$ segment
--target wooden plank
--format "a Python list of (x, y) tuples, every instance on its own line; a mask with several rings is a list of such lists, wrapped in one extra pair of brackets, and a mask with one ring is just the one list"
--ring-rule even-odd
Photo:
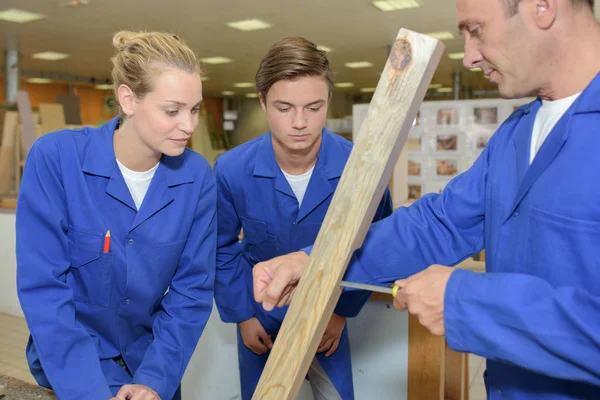
[(409, 314), (409, 338), (408, 361), (408, 377), (407, 400), (437, 399), (444, 400), (445, 347), (445, 337), (435, 336), (429, 333), (429, 331), (419, 323), (417, 317)]
[(62, 95), (58, 94), (60, 95), (56, 95), (56, 103), (63, 105), (66, 124), (71, 125), (80, 125), (82, 124), (80, 108), (80, 100), (79, 96), (69, 95)]
[(27, 154), (29, 150), (33, 145), (37, 137), (36, 132), (34, 117), (31, 109), (29, 96), (27, 92), (21, 91), (17, 91), (17, 105), (22, 127), (21, 136), (21, 141), (25, 155)]
[(466, 353), (459, 353), (449, 348), (447, 342), (445, 342), (445, 362), (444, 385), (444, 400), (468, 400), (468, 358)]
[(15, 151), (15, 139), (18, 121), (18, 113), (14, 111), (9, 111), (4, 114), (2, 137), (2, 145), (0, 148), (0, 193), (7, 193), (12, 190), (15, 161), (14, 157)]
[(17, 201), (17, 199), (15, 198), (10, 198), (6, 197), (8, 198), (0, 198), (0, 208), (12, 209), (16, 209)]
[(41, 135), (35, 135), (40, 136), (44, 134), (56, 131), (65, 129), (66, 126), (64, 109), (62, 104), (49, 104), (39, 103), (39, 110), (41, 122)]
[(402, 150), (393, 171), (391, 188), (393, 207), (394, 210), (398, 208), (408, 200), (408, 148), (405, 146)]
[(288, 311), (254, 395), (253, 399), (291, 400), (295, 399), (341, 292), (339, 284), (352, 254), (362, 243), (392, 173), (393, 168), (404, 144), (443, 51), (443, 45), (433, 38), (401, 29), (396, 39), (357, 139), (316, 240), (308, 265)]

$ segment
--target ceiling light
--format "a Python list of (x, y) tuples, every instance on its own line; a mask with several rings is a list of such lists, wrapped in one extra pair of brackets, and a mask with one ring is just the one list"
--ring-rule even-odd
[(222, 95), (227, 96), (231, 96), (235, 94), (235, 92), (231, 91), (224, 91), (223, 90)]
[(59, 4), (62, 7), (70, 7), (74, 8), (82, 5), (86, 5), (88, 4), (88, 0), (61, 0)]
[(70, 56), (67, 54), (50, 51), (45, 51), (47, 52), (41, 52), (33, 54), (32, 57), (38, 59), (52, 61), (56, 61), (68, 58)]
[(435, 32), (425, 34), (433, 38), (441, 41), (444, 40), (449, 40), (454, 39), (454, 35), (451, 33), (447, 31), (442, 31), (440, 32)]
[(256, 86), (253, 83), (249, 82), (241, 82), (239, 83), (234, 83), (234, 85), (233, 86), (237, 88), (248, 88)]
[(347, 88), (354, 87), (354, 84), (350, 82), (339, 82), (341, 83), (336, 83), (334, 86), (338, 88)]
[(205, 76), (201, 76), (201, 81), (209, 81), (210, 79), (209, 77)]
[(51, 83), (52, 81), (51, 79), (45, 78), (29, 78), (25, 80), (29, 83), (40, 84), (44, 84)]
[(440, 84), (430, 84), (428, 88), (431, 89), (436, 89), (442, 87), (442, 85)]
[(482, 69), (479, 67), (475, 67), (477, 68), (468, 69), (472, 72), (482, 72)]
[(249, 20), (244, 20), (233, 22), (226, 23), (228, 24), (226, 25), (232, 28), (243, 31), (253, 31), (258, 30), (267, 29), (272, 27), (272, 25), (257, 19), (247, 19)]
[(448, 58), (452, 59), (453, 60), (461, 60), (464, 58), (465, 54), (464, 52), (461, 52), (457, 53), (452, 53), (448, 54)]
[(366, 68), (371, 67), (374, 65), (373, 64), (367, 61), (360, 61), (356, 62), (353, 62), (345, 63), (345, 66), (349, 68), (355, 69), (362, 68)]
[(106, 84), (99, 84), (95, 85), (95, 88), (101, 90), (111, 90), (113, 89), (113, 85), (108, 83), (104, 83)]
[(437, 91), (439, 93), (449, 93), (453, 92), (453, 89), (448, 87), (440, 87), (442, 88), (438, 88)]
[(35, 21), (46, 18), (46, 16), (41, 14), (35, 13), (30, 12), (12, 8), (14, 9), (8, 9), (0, 12), (0, 20), (17, 23), (26, 23)]
[(366, 88), (361, 88), (360, 91), (364, 93), (371, 93), (375, 92), (375, 89), (377, 88), (372, 87), (368, 87)]
[(216, 56), (214, 57), (209, 57), (201, 58), (201, 62), (205, 63), (206, 64), (222, 64), (231, 63), (233, 60), (229, 58), (225, 57)]
[(373, 5), (382, 11), (391, 11), (421, 7), (423, 4), (421, 0), (386, 0), (382, 1), (373, 1)]
[(258, 94), (256, 93), (249, 93), (245, 95), (247, 98), (258, 98)]
[(331, 52), (334, 50), (329, 47), (321, 45), (319, 45), (318, 44), (317, 49), (325, 52)]

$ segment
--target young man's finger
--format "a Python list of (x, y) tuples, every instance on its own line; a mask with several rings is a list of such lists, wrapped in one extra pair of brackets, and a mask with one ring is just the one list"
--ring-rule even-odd
[(335, 340), (334, 341), (332, 345), (325, 355), (327, 357), (328, 357), (335, 353), (339, 346), (340, 340), (339, 338)]

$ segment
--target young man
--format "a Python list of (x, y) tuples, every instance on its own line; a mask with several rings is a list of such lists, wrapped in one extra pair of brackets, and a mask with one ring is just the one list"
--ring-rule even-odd
[[(457, 0), (459, 29), (466, 39), (464, 64), (468, 68), (480, 67), (506, 99), (535, 95), (539, 98), (515, 111), (492, 138), (482, 155), (468, 171), (452, 180), (441, 195), (427, 195), (408, 208), (399, 209), (389, 219), (373, 225), (347, 271), (346, 280), (384, 284), (377, 276), (413, 277), (395, 283), (402, 288), (394, 303), (399, 310), (409, 309), (433, 334), (445, 334), (451, 349), (479, 354), (488, 359), (485, 377), (488, 399), (533, 399), (537, 400), (598, 399), (600, 391), (600, 269), (598, 264), (600, 236), (600, 195), (598, 155), (600, 148), (600, 27), (593, 13), (593, 0)], [(282, 289), (297, 283), (307, 258), (305, 253), (295, 253), (255, 267), (257, 299), (265, 301), (267, 309), (280, 302)], [(452, 265), (485, 247), (487, 275), (432, 264)], [(258, 283), (274, 276), (267, 286)]]
[[(252, 298), (252, 268), (256, 263), (303, 248), (314, 243), (351, 150), (350, 142), (324, 129), (333, 83), (333, 75), (325, 53), (303, 38), (286, 38), (275, 44), (260, 64), (256, 77), (259, 97), (271, 131), (226, 153), (218, 159), (215, 165), (218, 193), (218, 241), (215, 297), (222, 321), (238, 323), (238, 349), (243, 400), (250, 400), (263, 370), (270, 349), (286, 313), (286, 308), (267, 313)], [(345, 317), (356, 316), (369, 294), (355, 292), (342, 297), (322, 339), (308, 375), (316, 399), (354, 399), (350, 353)], [(376, 221), (391, 214), (391, 200), (387, 192), (376, 214)], [(240, 227), (244, 238), (239, 242)]]

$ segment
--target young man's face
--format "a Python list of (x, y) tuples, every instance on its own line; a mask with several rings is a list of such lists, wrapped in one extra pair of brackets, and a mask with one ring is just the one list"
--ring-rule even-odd
[(303, 77), (296, 80), (281, 80), (272, 85), (264, 99), (261, 95), (260, 101), (267, 118), (268, 124), (271, 131), (274, 148), (283, 150), (285, 154), (302, 154), (320, 145), (322, 130), (325, 124), (329, 99), (329, 88), (327, 82), (321, 77)]

